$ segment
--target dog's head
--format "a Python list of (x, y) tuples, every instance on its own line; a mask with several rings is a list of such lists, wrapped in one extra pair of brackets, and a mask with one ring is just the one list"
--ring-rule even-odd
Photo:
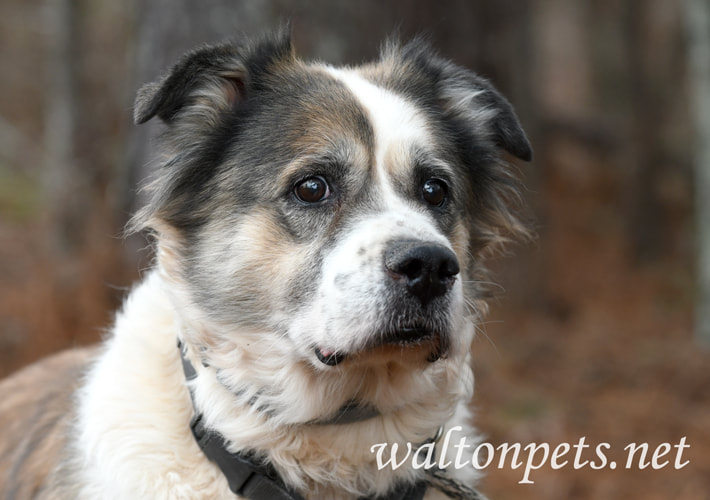
[(501, 150), (529, 161), (531, 148), (509, 103), (487, 81), (437, 56), (422, 42), (386, 44), (379, 61), (360, 67), (339, 68), (298, 60), (285, 33), (250, 42), (207, 46), (186, 55), (163, 79), (140, 90), (135, 109), (135, 122), (142, 123), (156, 116), (165, 123), (162, 160), (147, 207), (135, 218), (135, 226), (152, 228), (157, 234), (160, 264), (167, 276), (179, 285), (178, 310), (187, 317), (188, 339), (202, 349), (208, 363), (221, 369), (226, 383), (237, 379), (229, 364), (263, 366), (283, 363), (284, 355), (320, 377), (337, 376), (351, 368), (397, 364), (415, 373), (438, 361), (463, 363), (472, 336), (464, 332), (464, 318), (476, 315), (483, 306), (479, 284), (482, 255), (523, 230), (510, 207), (516, 185), (507, 165), (500, 160)]

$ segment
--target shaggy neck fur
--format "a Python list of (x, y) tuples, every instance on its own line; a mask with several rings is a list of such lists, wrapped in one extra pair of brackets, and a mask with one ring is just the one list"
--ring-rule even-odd
[[(432, 436), (440, 425), (461, 425), (470, 432), (465, 402), (470, 399), (473, 381), (469, 363), (458, 360), (439, 361), (420, 373), (404, 373), (404, 368), (397, 365), (351, 369), (336, 368), (324, 375), (274, 347), (270, 349), (251, 333), (212, 331), (212, 337), (222, 339), (221, 349), (208, 348), (198, 356), (194, 337), (208, 325), (194, 321), (194, 312), (181, 299), (175, 283), (163, 265), (130, 295), (116, 322), (115, 333), (95, 366), (81, 397), (79, 427), (84, 451), (79, 466), (88, 481), (81, 498), (161, 498), (159, 492), (170, 491), (172, 499), (234, 498), (219, 470), (202, 455), (190, 433), (189, 422), (193, 411), (176, 346), (177, 337), (182, 337), (199, 375), (194, 382), (195, 404), (209, 427), (221, 433), (231, 444), (230, 451), (255, 450), (265, 456), (288, 484), (304, 492), (308, 498), (353, 498), (386, 493), (398, 479), (418, 477), (423, 471), (414, 471), (408, 463), (395, 471), (388, 467), (378, 472), (371, 446), (377, 443), (420, 443)], [(377, 405), (384, 415), (366, 421), (344, 425), (297, 424), (333, 413), (351, 396), (365, 397)], [(469, 482), (475, 474), (473, 470), (452, 471)], [(143, 484), (122, 481), (122, 477), (143, 477)], [(225, 380), (218, 380), (223, 366), (232, 366)], [(242, 393), (231, 392), (227, 387), (243, 387)], [(113, 435), (111, 446), (106, 445), (105, 435)], [(133, 360), (133, 367), (126, 369), (125, 359)], [(273, 411), (265, 410), (264, 404), (274, 405)], [(101, 482), (90, 482), (100, 476)]]

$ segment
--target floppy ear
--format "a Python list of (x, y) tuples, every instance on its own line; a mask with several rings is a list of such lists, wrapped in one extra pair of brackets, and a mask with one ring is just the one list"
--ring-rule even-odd
[(146, 84), (138, 91), (134, 107), (134, 120), (136, 124), (141, 124), (156, 116), (169, 125), (181, 118), (190, 117), (210, 123), (222, 111), (237, 104), (246, 98), (252, 79), (277, 61), (294, 57), (288, 28), (284, 28), (275, 34), (250, 44), (231, 42), (214, 45), (207, 45), (185, 54), (166, 75), (156, 82)]
[(529, 142), (510, 103), (485, 79), (439, 56), (424, 38), (418, 37), (401, 47), (395, 39), (390, 39), (383, 48), (383, 58), (394, 58), (412, 66), (412, 73), (437, 88), (439, 103), (445, 111), (466, 122), (469, 128), (479, 134), (489, 137), (498, 147), (523, 160), (528, 161), (532, 160), (532, 150)]
[(480, 127), (482, 120), (490, 131), (492, 138), (496, 145), (516, 157), (525, 161), (532, 161), (532, 148), (509, 101), (498, 92), (489, 81), (461, 68), (448, 64), (443, 69), (442, 92), (447, 105), (452, 112), (469, 121), (476, 127)]
[(219, 108), (234, 104), (243, 94), (245, 85), (246, 71), (235, 48), (226, 45), (220, 46), (206, 46), (186, 54), (168, 73), (158, 81), (144, 85), (138, 92), (134, 107), (134, 119), (137, 124), (141, 124), (156, 116), (167, 123), (172, 122), (177, 115), (186, 108), (196, 104), (200, 94), (210, 100), (213, 105)]

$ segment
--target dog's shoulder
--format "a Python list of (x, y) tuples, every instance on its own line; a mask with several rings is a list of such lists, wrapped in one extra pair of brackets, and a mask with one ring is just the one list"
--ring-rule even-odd
[(61, 455), (66, 446), (73, 415), (74, 395), (83, 380), (83, 375), (95, 353), (94, 347), (64, 351), (21, 370), (0, 383), (0, 428), (4, 437), (0, 442), (0, 497), (5, 498), (32, 498), (42, 493), (54, 465), (61, 462)]

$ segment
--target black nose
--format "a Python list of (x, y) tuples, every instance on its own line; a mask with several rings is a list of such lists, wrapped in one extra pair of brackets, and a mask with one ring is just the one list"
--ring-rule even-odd
[(402, 240), (391, 243), (385, 253), (384, 257), (386, 269), (392, 278), (404, 283), (408, 292), (419, 299), (424, 306), (433, 299), (444, 295), (453, 284), (455, 275), (459, 273), (459, 265), (455, 254), (448, 248), (440, 244), (411, 240)]

